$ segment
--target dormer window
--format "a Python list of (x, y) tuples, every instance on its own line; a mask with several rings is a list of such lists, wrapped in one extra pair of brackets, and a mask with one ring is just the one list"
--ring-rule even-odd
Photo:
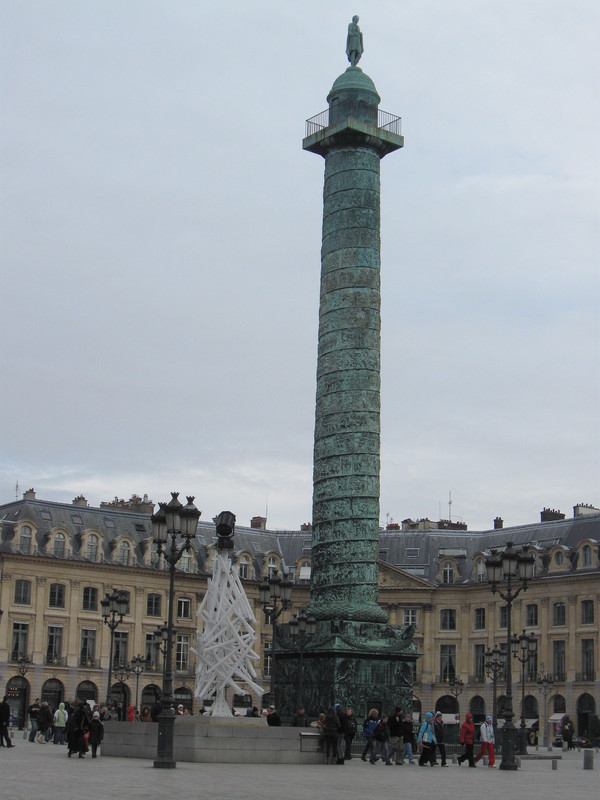
[(87, 558), (91, 561), (96, 562), (98, 558), (98, 552), (99, 540), (97, 534), (89, 534), (86, 541), (86, 552)]
[(450, 562), (446, 562), (443, 567), (442, 574), (442, 580), (443, 584), (454, 584), (454, 565)]
[(275, 556), (269, 556), (267, 563), (267, 576), (270, 578), (274, 576), (278, 569), (278, 564), (277, 560)]
[(30, 526), (26, 525), (22, 525), (20, 529), (19, 536), (19, 548), (20, 552), (28, 555), (31, 551), (32, 530)]
[(130, 561), (131, 553), (131, 548), (130, 543), (126, 540), (122, 540), (119, 545), (117, 559), (120, 564), (125, 565), (129, 565)]
[(249, 559), (247, 555), (242, 555), (239, 560), (238, 564), (239, 572), (240, 579), (247, 580), (249, 576)]
[(54, 535), (53, 542), (53, 555), (58, 558), (65, 558), (65, 534), (59, 532)]
[(590, 545), (585, 545), (582, 549), (582, 567), (590, 567), (592, 564), (592, 550)]

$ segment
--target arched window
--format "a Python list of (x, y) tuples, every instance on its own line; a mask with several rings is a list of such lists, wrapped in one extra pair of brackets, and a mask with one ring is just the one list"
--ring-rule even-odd
[(20, 529), (19, 540), (19, 551), (25, 554), (29, 554), (31, 550), (32, 530), (30, 526), (26, 525), (22, 525)]
[(86, 680), (77, 685), (76, 696), (83, 700), (89, 700), (95, 703), (98, 701), (98, 688), (93, 682)]
[(485, 721), (485, 702), (483, 698), (478, 695), (474, 695), (471, 700), (469, 707), (470, 712), (473, 716), (475, 724)]
[(485, 582), (487, 578), (487, 575), (484, 558), (478, 558), (476, 562), (476, 582)]
[(129, 542), (125, 540), (122, 540), (119, 545), (118, 558), (119, 563), (123, 565), (129, 565), (130, 559), (131, 548)]
[(86, 544), (87, 550), (87, 558), (92, 561), (96, 562), (98, 557), (98, 546), (99, 542), (97, 534), (89, 534), (87, 538)]
[(582, 550), (582, 564), (584, 567), (588, 567), (592, 565), (592, 551), (590, 545), (585, 545)]
[(193, 698), (191, 690), (185, 687), (180, 687), (174, 691), (174, 707), (177, 708), (177, 706), (181, 704), (186, 709), (190, 712), (192, 711), (192, 706)]
[(566, 703), (565, 698), (561, 695), (555, 695), (553, 699), (553, 713), (558, 714), (562, 713), (566, 713)]
[(527, 695), (524, 699), (523, 712), (523, 716), (527, 719), (537, 719), (539, 714), (538, 709), (538, 702), (536, 698), (531, 695)]
[(191, 572), (191, 568), (192, 558), (191, 552), (186, 550), (182, 555), (179, 564), (179, 568), (182, 572), (189, 573)]
[(58, 558), (64, 558), (65, 554), (65, 536), (63, 533), (59, 532), (54, 535), (53, 544), (53, 555)]
[(51, 709), (54, 708), (58, 708), (60, 702), (64, 701), (64, 687), (60, 680), (54, 679), (49, 679), (42, 685), (41, 694), (41, 702), (47, 702)]
[(247, 580), (249, 576), (249, 559), (246, 555), (242, 555), (239, 560), (238, 567), (239, 565), (239, 575), (242, 580)]
[(454, 714), (458, 713), (458, 705), (457, 701), (453, 696), (449, 695), (443, 695), (436, 701), (435, 708), (435, 712), (439, 711), (445, 714)]
[(442, 576), (443, 584), (454, 584), (454, 568), (451, 562), (446, 562), (443, 567)]

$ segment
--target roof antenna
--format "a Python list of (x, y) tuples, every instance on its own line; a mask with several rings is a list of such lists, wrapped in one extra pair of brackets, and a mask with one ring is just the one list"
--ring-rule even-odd
[(15, 500), (18, 500), (19, 488), (19, 482), (17, 479), (15, 489)]
[(452, 520), (451, 510), (452, 504), (452, 500), (451, 491), (449, 491), (449, 500), (448, 502), (449, 514), (448, 518), (451, 523)]

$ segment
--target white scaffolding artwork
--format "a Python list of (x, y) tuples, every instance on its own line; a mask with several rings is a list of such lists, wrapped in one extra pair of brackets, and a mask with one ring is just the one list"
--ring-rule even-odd
[[(231, 564), (228, 551), (218, 550), (214, 559), (212, 579), (208, 581), (207, 592), (197, 613), (199, 620), (195, 652), (197, 661), (195, 696), (204, 701), (214, 695), (214, 701), (209, 712), (212, 717), (232, 717), (232, 711), (226, 701), (225, 694), (227, 687), (231, 687), (236, 694), (246, 694), (249, 686), (259, 697), (265, 692), (254, 680), (257, 676), (252, 662), (259, 659), (253, 648), (256, 640), (255, 624), (256, 620), (240, 579), (238, 567)], [(241, 687), (238, 680), (246, 685)]]

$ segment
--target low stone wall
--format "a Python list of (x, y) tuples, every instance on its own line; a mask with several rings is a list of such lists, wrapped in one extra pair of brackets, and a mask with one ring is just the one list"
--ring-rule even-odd
[[(311, 730), (288, 727), (269, 727), (263, 719), (243, 718), (224, 719), (201, 716), (176, 717), (174, 728), (174, 760), (184, 762), (290, 764), (324, 764), (324, 754), (317, 749), (319, 736), (313, 736)], [(106, 721), (104, 725), (104, 738), (100, 752), (103, 757), (124, 757), (154, 760), (157, 752), (158, 724), (148, 723)]]

